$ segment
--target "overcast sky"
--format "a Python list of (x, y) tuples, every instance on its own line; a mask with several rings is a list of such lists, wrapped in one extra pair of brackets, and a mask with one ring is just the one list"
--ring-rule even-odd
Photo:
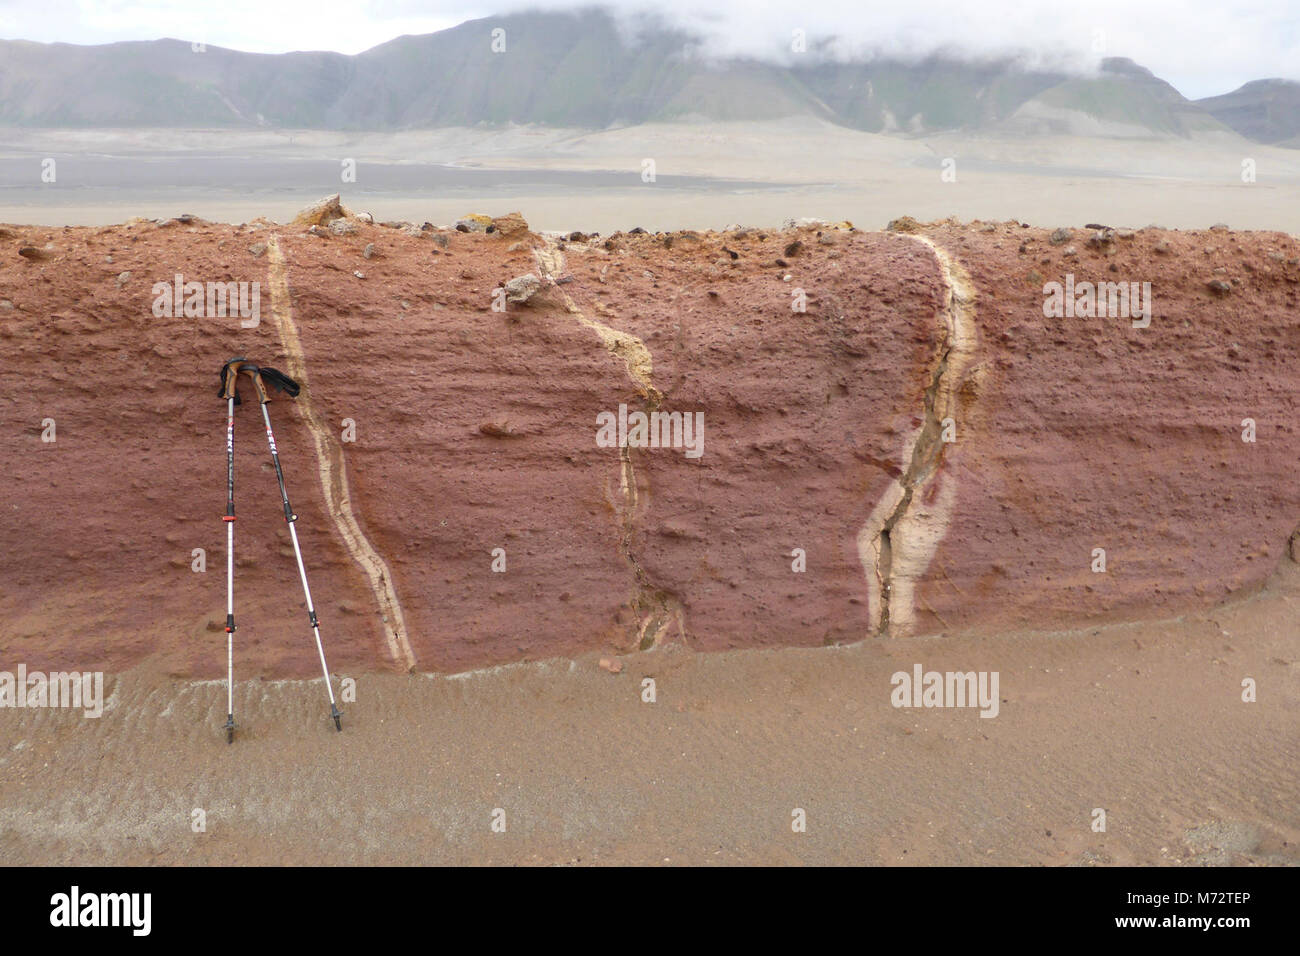
[[(809, 38), (838, 35), (850, 51), (916, 54), (951, 47), (983, 55), (1025, 50), (1045, 63), (1081, 63), (1103, 55), (1130, 56), (1193, 98), (1230, 91), (1250, 79), (1279, 76), (1300, 80), (1300, 0), (1070, 0), (927, 0), (923, 3), (889, 0), (619, 0), (619, 11), (648, 10), (705, 35), (716, 52), (778, 57), (788, 52), (793, 29), (803, 29)], [(355, 53), (402, 34), (434, 32), (467, 20), (525, 8), (561, 9), (592, 5), (574, 0), (237, 0), (188, 4), (169, 0), (0, 0), (0, 38), (91, 43), (170, 37), (259, 52), (316, 49)]]

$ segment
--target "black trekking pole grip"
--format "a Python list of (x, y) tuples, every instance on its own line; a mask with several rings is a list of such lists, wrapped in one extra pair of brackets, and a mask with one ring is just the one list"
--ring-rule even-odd
[(219, 397), (226, 401), (233, 397), (236, 405), (242, 404), (237, 388), (237, 381), (239, 373), (249, 364), (246, 358), (241, 356), (229, 359), (223, 366), (220, 373), (220, 380)]
[(259, 402), (265, 404), (270, 400), (266, 386), (268, 384), (278, 391), (284, 392), (291, 397), (296, 397), (300, 392), (300, 385), (293, 379), (277, 369), (267, 366), (258, 366), (247, 363), (240, 369), (252, 378)]

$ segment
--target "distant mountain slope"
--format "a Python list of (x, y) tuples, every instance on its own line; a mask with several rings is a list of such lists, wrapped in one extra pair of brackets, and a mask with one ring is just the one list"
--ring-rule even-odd
[(1245, 137), (1260, 142), (1300, 148), (1300, 82), (1282, 79), (1264, 79), (1248, 82), (1233, 92), (1196, 101), (1197, 105)]
[(792, 71), (831, 113), (831, 118), (840, 123), (873, 132), (914, 131), (979, 127), (1004, 119), (1029, 97), (1066, 79), (1065, 73), (1026, 72), (1011, 60), (982, 63), (969, 63), (933, 56), (914, 64), (890, 59), (858, 63), (826, 62)]
[[(1107, 60), (1096, 77), (1027, 69), (1012, 60), (969, 62), (937, 56), (918, 61), (835, 62), (812, 53), (788, 66), (751, 59), (712, 60), (694, 37), (667, 27), (644, 26), (632, 37), (606, 11), (586, 10), (566, 13), (524, 13), (471, 21), (435, 34), (401, 37), (355, 56), (315, 51), (264, 56), (214, 47), (196, 53), (189, 43), (169, 39), (91, 47), (0, 40), (0, 125), (40, 127), (152, 126), (165, 127), (282, 127), (383, 130), (514, 123), (590, 128), (686, 118), (721, 121), (809, 115), (866, 131), (911, 133), (999, 126), (1131, 136), (1185, 136), (1229, 127), (1130, 60)], [(505, 30), (505, 52), (492, 51), (492, 30)]]
[(1152, 133), (1184, 137), (1210, 131), (1227, 132), (1226, 126), (1184, 97), (1172, 86), (1127, 58), (1107, 58), (1096, 77), (1069, 77), (1029, 99), (1017, 108), (1008, 125), (1032, 131), (1123, 136), (1148, 136)]
[(189, 44), (171, 39), (90, 46), (0, 41), (0, 124), (27, 126), (225, 126), (276, 125), (313, 127), (330, 125), (330, 105), (352, 85), (356, 70), (353, 58), (333, 53), (251, 54), (211, 47), (199, 54)]

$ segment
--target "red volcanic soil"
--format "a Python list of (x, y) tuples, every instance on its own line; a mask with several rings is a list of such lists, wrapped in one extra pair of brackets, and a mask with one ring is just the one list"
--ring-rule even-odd
[[(98, 228), (0, 227), (0, 441), (7, 480), (0, 565), (0, 657), (30, 666), (123, 669), (150, 657), (175, 676), (224, 675), (224, 404), (217, 396), (217, 370), (234, 354), (304, 377), (302, 395), (269, 406), (331, 668), (458, 671), (493, 663), (678, 643), (699, 649), (846, 643), (860, 639), (1162, 615), (1211, 604), (1264, 581), (1285, 556), (1300, 504), (1291, 476), (1300, 450), (1293, 414), (1300, 347), (1300, 243), (1282, 233), (1078, 231), (1065, 243), (1020, 224), (907, 223), (882, 234), (832, 227), (582, 238), (403, 230), (352, 221), (350, 233), (316, 235), (266, 222), (235, 226), (171, 220)], [(247, 384), (236, 417), (236, 673), (311, 677), (318, 665), (258, 412)], [(1154, 315), (1145, 329), (1124, 318), (1045, 318), (1044, 283), (1074, 281), (1150, 282)], [(244, 329), (237, 317), (157, 317), (153, 285), (185, 281), (260, 283), (260, 324)], [(702, 455), (677, 447), (601, 447), (597, 416), (637, 411), (704, 415)], [(496, 290), (527, 272), (543, 281), (527, 302), (505, 302)], [(1244, 418), (1254, 419), (1257, 441), (1242, 442)], [(1105, 549), (1106, 571), (1093, 572), (1095, 548)]]
[[(1004, 224), (983, 227), (944, 223), (925, 232), (966, 266), (978, 291), (981, 385), (955, 466), (961, 497), (922, 588), (929, 606), (922, 630), (973, 625), (1042, 627), (1105, 619), (1162, 616), (1209, 605), (1261, 584), (1287, 555), (1289, 538), (1300, 521), (1300, 488), (1294, 474), (1300, 443), (1295, 412), (1300, 385), (1300, 242), (1284, 233), (1140, 230), (1089, 244), (1095, 230), (1077, 230), (1067, 243), (1052, 244), (1049, 231)], [(1122, 317), (1044, 318), (1044, 282), (1065, 282), (1068, 273), (1080, 282), (1151, 282), (1152, 318), (1145, 329)], [(1105, 549), (1106, 573), (1092, 572), (1094, 548)], [(1255, 442), (1243, 441), (1244, 419), (1253, 420)]]

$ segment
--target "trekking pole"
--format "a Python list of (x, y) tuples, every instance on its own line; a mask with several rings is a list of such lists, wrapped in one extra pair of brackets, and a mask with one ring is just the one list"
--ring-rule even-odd
[(321, 639), (317, 615), (313, 604), (295, 525), (298, 516), (292, 510), (287, 492), (267, 407), (270, 400), (263, 382), (263, 376), (279, 390), (287, 392), (291, 397), (297, 395), (300, 389), (298, 384), (287, 376), (275, 369), (246, 364), (240, 369), (252, 378), (261, 408), (272, 458), (282, 500), (286, 522), (289, 528), (311, 623), (330, 702), (330, 711), (337, 730), (341, 732), (341, 714), (337, 707)]
[(233, 718), (233, 634), (236, 628), (233, 611), (233, 532), (235, 519), (234, 504), (234, 466), (233, 443), (234, 409), (239, 400), (237, 389), (237, 375), (246, 361), (242, 356), (228, 361), (222, 368), (220, 396), (226, 398), (228, 415), (226, 444), (227, 454), (227, 510), (223, 519), (227, 529), (227, 608), (226, 627), (228, 650), (228, 716), (226, 727), (228, 744), (233, 742), (235, 725)]

